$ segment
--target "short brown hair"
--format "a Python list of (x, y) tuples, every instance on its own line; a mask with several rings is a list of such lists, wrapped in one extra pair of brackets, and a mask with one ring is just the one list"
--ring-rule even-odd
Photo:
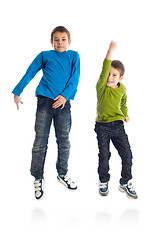
[(70, 32), (63, 26), (59, 26), (54, 29), (53, 30), (51, 33), (51, 41), (53, 41), (53, 34), (56, 32), (66, 32), (68, 37), (69, 42), (70, 40)]
[(123, 64), (121, 64), (123, 63), (118, 60), (113, 60), (111, 64), (112, 67), (119, 70), (120, 72), (120, 77), (124, 75), (125, 69)]

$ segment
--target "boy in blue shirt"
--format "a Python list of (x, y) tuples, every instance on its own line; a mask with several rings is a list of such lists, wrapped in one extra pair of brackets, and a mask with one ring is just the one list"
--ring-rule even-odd
[(37, 102), (37, 106), (35, 128), (36, 135), (32, 151), (31, 173), (35, 178), (34, 184), (35, 186), (35, 195), (36, 199), (40, 199), (43, 195), (44, 192), (43, 187), (43, 180), (44, 166), (47, 149), (49, 134), (52, 121), (54, 126), (58, 149), (58, 156), (56, 166), (58, 174), (57, 179), (66, 186), (69, 190), (76, 190), (77, 188), (76, 184), (67, 176), (68, 166), (68, 162), (70, 150), (69, 134), (71, 127), (71, 119), (70, 100), (74, 98), (76, 93), (80, 75), (80, 59), (79, 55), (76, 51), (68, 50), (68, 48), (71, 42), (69, 31), (63, 26), (59, 26), (54, 29), (51, 34), (51, 44), (55, 50), (45, 51), (41, 52), (33, 61), (27, 70), (26, 73), (17, 85), (12, 92), (14, 95), (14, 100), (17, 106), (17, 111), (19, 108), (19, 104), (23, 104), (20, 95), (27, 84), (31, 81), (38, 71), (43, 70), (43, 75), (36, 90)]

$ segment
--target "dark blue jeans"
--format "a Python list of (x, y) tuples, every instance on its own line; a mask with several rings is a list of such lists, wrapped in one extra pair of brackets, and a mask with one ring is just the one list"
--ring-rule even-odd
[(110, 149), (110, 139), (117, 150), (119, 155), (120, 155), (122, 162), (122, 167), (120, 183), (122, 184), (126, 184), (132, 177), (131, 173), (132, 161), (132, 154), (129, 143), (127, 134), (125, 132), (123, 121), (113, 121), (115, 122), (105, 123), (96, 122), (95, 127), (95, 132), (97, 133), (97, 137), (99, 150), (99, 155), (98, 153), (99, 159), (98, 172), (99, 176), (99, 180), (102, 182), (107, 182), (110, 180), (109, 167), (109, 160), (111, 156)]
[(52, 104), (54, 103), (54, 100), (41, 96), (38, 97), (36, 117), (35, 130), (36, 135), (32, 151), (31, 173), (34, 177), (38, 179), (43, 178), (45, 159), (47, 151), (48, 140), (52, 121), (54, 126), (58, 149), (58, 156), (56, 164), (57, 171), (59, 175), (66, 175), (68, 168), (68, 161), (70, 150), (70, 146), (69, 135), (71, 127), (71, 121), (70, 102), (67, 101), (64, 108), (62, 109), (59, 108), (55, 109), (52, 108)]

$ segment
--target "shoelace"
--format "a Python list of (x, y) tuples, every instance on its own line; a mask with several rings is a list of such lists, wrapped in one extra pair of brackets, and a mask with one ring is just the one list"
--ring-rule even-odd
[(96, 184), (100, 185), (98, 186), (103, 189), (107, 187), (107, 183), (103, 183), (100, 182)]
[(37, 192), (41, 190), (41, 183), (38, 181), (34, 181), (35, 191)]
[(134, 186), (133, 184), (132, 186), (131, 182), (129, 185), (128, 183), (128, 187), (130, 191), (135, 193)]
[(67, 174), (64, 178), (64, 180), (71, 186), (72, 184), (72, 186), (76, 184), (71, 180), (72, 179), (68, 177), (68, 176)]

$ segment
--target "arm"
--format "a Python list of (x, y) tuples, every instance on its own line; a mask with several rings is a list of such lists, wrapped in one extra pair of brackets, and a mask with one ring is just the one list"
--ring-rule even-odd
[(72, 98), (73, 93), (75, 93), (79, 82), (80, 72), (80, 58), (78, 53), (77, 52), (75, 59), (74, 57), (72, 69), (71, 76), (65, 87), (64, 91), (60, 94), (68, 100), (71, 96)]
[(22, 93), (24, 89), (27, 85), (33, 78), (40, 69), (42, 69), (43, 63), (42, 53), (40, 53), (33, 61), (27, 70), (26, 73), (21, 80), (16, 86), (12, 92), (14, 95), (14, 100), (17, 106), (17, 109), (19, 109), (19, 103), (22, 103), (21, 98), (19, 97), (21, 93)]
[(98, 81), (96, 87), (98, 93), (99, 91), (99, 89), (100, 91), (102, 87), (106, 85), (107, 79), (108, 77), (111, 64), (112, 61), (111, 60), (113, 51), (117, 48), (117, 43), (112, 41), (110, 42), (112, 43), (110, 43), (106, 57), (103, 63), (102, 71), (100, 75), (100, 77)]
[(127, 100), (127, 97), (126, 92), (122, 98), (121, 103), (121, 110), (123, 113), (125, 117), (125, 122), (129, 122), (130, 119), (128, 115), (128, 109), (126, 104)]
[(113, 41), (112, 40), (109, 46), (108, 53), (107, 51), (106, 59), (111, 60), (112, 59), (112, 55), (113, 51), (117, 48), (117, 43)]
[(67, 100), (71, 98), (72, 96), (77, 90), (76, 91), (79, 82), (80, 72), (80, 58), (78, 52), (76, 56), (76, 57), (73, 62), (73, 65), (70, 79), (68, 81), (63, 92), (55, 98), (56, 102), (52, 105), (53, 108), (57, 108), (61, 106), (62, 105), (61, 109), (63, 109), (65, 104)]

